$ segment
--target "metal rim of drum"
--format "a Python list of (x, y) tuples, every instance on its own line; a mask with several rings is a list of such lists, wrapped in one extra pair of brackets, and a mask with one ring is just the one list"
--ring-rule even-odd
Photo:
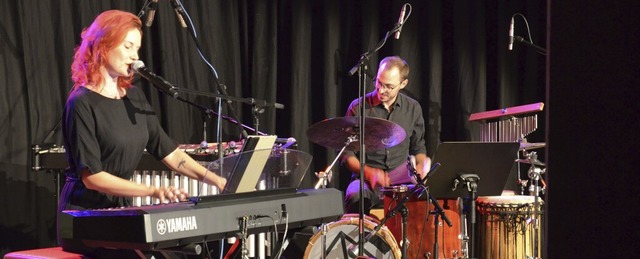
[[(384, 226), (375, 234), (380, 238), (385, 241), (386, 244), (390, 246), (391, 252), (393, 258), (397, 259), (401, 258), (401, 251), (392, 233), (388, 230), (386, 226)], [(344, 214), (340, 220), (328, 223), (327, 224), (327, 233), (329, 233), (332, 228), (342, 226), (344, 225), (357, 227), (359, 222), (359, 218), (349, 216), (354, 214)], [(306, 249), (305, 250), (303, 258), (309, 258), (315, 244), (320, 241), (322, 236), (321, 231), (315, 233), (309, 241)], [(371, 231), (379, 224), (375, 218), (365, 215), (363, 222), (365, 229)]]

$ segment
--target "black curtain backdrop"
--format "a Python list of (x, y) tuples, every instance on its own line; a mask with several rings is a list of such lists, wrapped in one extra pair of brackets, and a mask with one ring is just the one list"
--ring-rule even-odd
[[(373, 1), (367, 0), (285, 1), (192, 1), (184, 0), (184, 5), (192, 20), (203, 53), (217, 72), (219, 82), (226, 85), (229, 95), (245, 98), (251, 97), (284, 104), (283, 110), (267, 109), (257, 116), (260, 132), (298, 139), (298, 148), (313, 155), (313, 162), (303, 186), (310, 187), (316, 180), (313, 172), (324, 169), (335, 157), (335, 152), (310, 142), (305, 133), (309, 126), (323, 119), (343, 116), (350, 101), (358, 97), (358, 78), (347, 74), (363, 53), (374, 47), (395, 24), (402, 4), (409, 2), (414, 7), (398, 41), (390, 37), (380, 52), (370, 56), (368, 75), (374, 77), (380, 58), (396, 54), (406, 59), (411, 67), (410, 82), (405, 92), (421, 102), (427, 123), (428, 151), (431, 156), (440, 142), (476, 140), (479, 133), (476, 124), (467, 122), (471, 113), (545, 101), (545, 56), (522, 44), (516, 44), (512, 52), (507, 49), (509, 20), (515, 12), (526, 16), (534, 43), (545, 47), (547, 12), (546, 1)], [(99, 13), (111, 9), (120, 9), (137, 14), (145, 2), (141, 0), (83, 1), (64, 0), (60, 1), (23, 0), (0, 2), (0, 173), (0, 253), (55, 245), (56, 172), (32, 170), (32, 144), (62, 144), (59, 122), (67, 94), (72, 85), (69, 70), (74, 49), (80, 41), (79, 34)], [(169, 1), (160, 0), (153, 26), (144, 29), (140, 57), (151, 70), (183, 88), (215, 93), (214, 74), (199, 56), (195, 43), (187, 30), (180, 27)], [(198, 109), (160, 93), (142, 79), (134, 83), (143, 88), (168, 134), (180, 143), (200, 143), (203, 139), (203, 124), (207, 122), (206, 141), (216, 142), (215, 119), (208, 118)], [(233, 106), (243, 124), (254, 127), (256, 122), (248, 105), (234, 102)], [(223, 122), (223, 141), (238, 140), (239, 128), (227, 122)], [(217, 106), (212, 98), (181, 94), (184, 98), (213, 109)], [(540, 118), (539, 130), (529, 137), (530, 142), (544, 142), (544, 119)], [(519, 17), (516, 21), (516, 35), (527, 36), (524, 20)], [(341, 177), (335, 177), (334, 186), (341, 187)], [(222, 113), (230, 115), (226, 107)]]

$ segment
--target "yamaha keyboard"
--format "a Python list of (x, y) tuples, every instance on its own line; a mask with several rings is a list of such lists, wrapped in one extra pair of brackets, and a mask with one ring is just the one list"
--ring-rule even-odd
[(309, 189), (296, 191), (292, 189), (259, 191), (246, 193), (217, 195), (201, 197), (198, 201), (192, 201), (176, 203), (112, 209), (88, 210), (68, 210), (61, 213), (60, 218), (61, 238), (79, 241), (90, 247), (97, 247), (144, 250), (160, 250), (231, 237), (235, 237), (242, 231), (241, 226), (245, 225), (248, 234), (274, 231), (276, 224), (281, 231), (287, 223), (291, 229), (334, 221), (344, 213), (341, 190), (330, 188), (328, 189)]

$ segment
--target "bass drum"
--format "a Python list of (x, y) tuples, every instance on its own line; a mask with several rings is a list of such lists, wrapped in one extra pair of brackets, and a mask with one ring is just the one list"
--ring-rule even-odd
[[(345, 214), (339, 221), (328, 223), (326, 226), (325, 243), (322, 242), (323, 239), (322, 230), (318, 231), (310, 240), (304, 254), (304, 258), (312, 259), (321, 258), (323, 248), (325, 252), (325, 258), (356, 258), (347, 251), (353, 243), (357, 248), (359, 239), (358, 223), (359, 221), (358, 215), (350, 214)], [(397, 259), (401, 258), (401, 252), (397, 245), (396, 240), (388, 229), (383, 226), (364, 246), (365, 251), (363, 253), (365, 256), (379, 259), (392, 258)], [(363, 222), (365, 229), (365, 236), (369, 234), (379, 223), (376, 219), (365, 215)], [(357, 255), (357, 249), (353, 252)]]

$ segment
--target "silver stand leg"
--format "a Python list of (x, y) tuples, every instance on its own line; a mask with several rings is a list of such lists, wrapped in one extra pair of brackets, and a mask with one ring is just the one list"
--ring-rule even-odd
[(327, 225), (323, 223), (321, 226), (321, 259), (326, 259), (326, 235), (328, 231), (328, 229)]
[(247, 243), (248, 239), (247, 227), (248, 217), (246, 217), (246, 216), (242, 218), (241, 235), (241, 258), (243, 259), (247, 259), (249, 258), (248, 253)]
[(539, 209), (540, 202), (539, 201), (539, 195), (544, 192), (544, 189), (539, 186), (539, 182), (542, 174), (546, 173), (546, 168), (544, 169), (535, 166), (544, 164), (537, 160), (537, 156), (536, 152), (532, 152), (528, 154), (528, 158), (531, 166), (528, 172), (528, 175), (532, 182), (530, 189), (530, 195), (534, 195), (534, 207), (532, 216), (534, 236), (533, 241), (533, 250), (531, 256), (526, 256), (527, 259), (541, 259), (538, 257), (539, 245), (539, 232), (540, 228)]
[(468, 258), (469, 252), (469, 238), (467, 230), (467, 215), (464, 211), (464, 203), (463, 203), (461, 198), (458, 198), (459, 210), (461, 212), (459, 218), (460, 222), (460, 226), (461, 232), (459, 238), (461, 241), (461, 247), (462, 257), (460, 258)]
[(331, 168), (333, 167), (340, 157), (342, 153), (343, 153), (347, 146), (353, 142), (357, 141), (357, 137), (358, 136), (355, 135), (348, 137), (347, 140), (342, 148), (333, 161), (325, 170), (321, 172), (317, 172), (316, 175), (319, 179), (317, 183), (315, 184), (314, 189), (325, 188), (331, 178), (332, 174), (331, 173)]

